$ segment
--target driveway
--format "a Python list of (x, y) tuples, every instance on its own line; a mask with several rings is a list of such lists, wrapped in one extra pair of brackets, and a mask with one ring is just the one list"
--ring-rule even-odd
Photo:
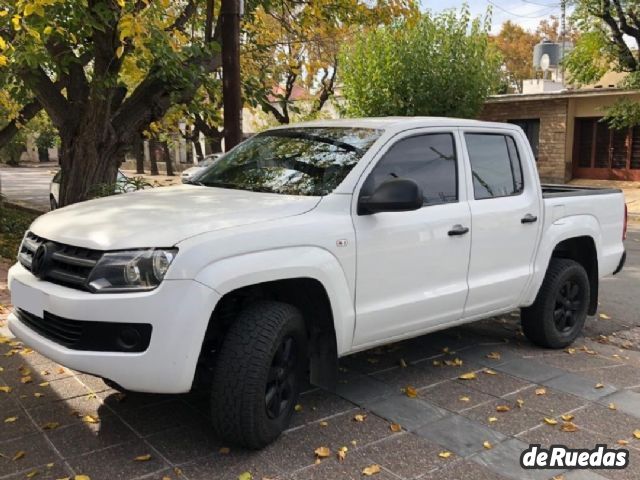
[[(207, 395), (148, 395), (117, 392), (98, 378), (67, 369), (8, 339), (0, 340), (0, 383), (8, 393), (0, 392), (0, 479), (34, 478), (51, 480), (85, 474), (92, 480), (137, 479), (330, 480), (367, 478), (365, 472), (377, 479), (463, 479), (467, 480), (532, 479), (640, 479), (640, 439), (633, 435), (640, 427), (640, 346), (634, 334), (640, 327), (640, 231), (633, 231), (627, 241), (629, 260), (624, 272), (603, 282), (599, 317), (590, 319), (585, 336), (565, 351), (542, 350), (528, 343), (520, 334), (518, 312), (357, 354), (341, 361), (341, 379), (335, 393), (309, 388), (302, 396), (290, 429), (275, 443), (262, 451), (247, 451), (223, 444), (208, 429)], [(630, 450), (630, 465), (624, 470), (575, 471), (523, 470), (519, 465), (520, 453), (533, 443), (566, 445), (575, 448), (593, 448), (599, 443)], [(321, 446), (329, 450), (328, 458), (315, 453)]]

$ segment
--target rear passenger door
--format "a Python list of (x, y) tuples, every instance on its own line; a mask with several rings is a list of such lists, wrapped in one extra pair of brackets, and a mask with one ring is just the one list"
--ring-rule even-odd
[(522, 293), (531, 276), (534, 256), (542, 221), (541, 214), (542, 203), (539, 183), (530, 149), (521, 133), (514, 130), (487, 130), (462, 128), (467, 169), (472, 180), (468, 186), (469, 203), (472, 217), (472, 242), (468, 277), (469, 293), (464, 312), (464, 318), (482, 316), (492, 312), (517, 307)]

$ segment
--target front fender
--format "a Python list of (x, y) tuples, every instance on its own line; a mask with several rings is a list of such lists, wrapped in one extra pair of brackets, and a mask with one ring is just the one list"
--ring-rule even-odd
[[(522, 304), (524, 307), (530, 305), (534, 302), (546, 274), (553, 252), (557, 245), (566, 240), (578, 237), (589, 237), (593, 239), (598, 257), (601, 250), (602, 241), (601, 228), (598, 221), (594, 216), (588, 215), (574, 215), (560, 218), (553, 222), (545, 231), (541, 239), (534, 265), (534, 269), (531, 281), (524, 296)], [(601, 271), (600, 259), (598, 258), (599, 271)]]
[(226, 258), (215, 262), (202, 269), (196, 276), (195, 280), (215, 290), (222, 296), (239, 288), (266, 282), (296, 278), (311, 278), (320, 282), (326, 290), (331, 306), (336, 336), (336, 342), (339, 356), (351, 349), (355, 324), (354, 304), (348, 283), (341, 265), (335, 256), (328, 251), (318, 247), (305, 246), (254, 252)]

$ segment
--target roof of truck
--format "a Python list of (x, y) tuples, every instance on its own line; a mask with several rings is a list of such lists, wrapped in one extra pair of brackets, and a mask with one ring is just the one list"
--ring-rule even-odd
[(518, 127), (512, 124), (455, 118), (439, 117), (411, 117), (391, 116), (385, 117), (349, 118), (341, 119), (319, 120), (304, 122), (278, 127), (276, 128), (309, 127), (338, 127), (369, 128), (385, 130), (401, 130), (409, 128), (444, 127), (491, 127), (517, 129)]

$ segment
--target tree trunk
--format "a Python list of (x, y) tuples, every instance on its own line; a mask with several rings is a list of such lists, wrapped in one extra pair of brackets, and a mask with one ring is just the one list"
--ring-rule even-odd
[(170, 153), (167, 142), (162, 142), (162, 146), (164, 153), (166, 169), (166, 175), (168, 176), (172, 176), (174, 175), (172, 162)]
[[(62, 172), (59, 205), (64, 206), (81, 201), (87, 200), (97, 196), (99, 192), (109, 192), (109, 185), (115, 185), (118, 166), (124, 155), (113, 140), (107, 144), (103, 142), (99, 147), (93, 131), (89, 128), (73, 132), (60, 132), (62, 143), (60, 153), (60, 163)], [(65, 172), (74, 172), (66, 175)]]
[(162, 150), (160, 146), (158, 141), (154, 139), (149, 140), (150, 162), (150, 175), (155, 176), (159, 175), (158, 164), (159, 159), (162, 155)]
[(134, 152), (136, 160), (136, 173), (141, 175), (145, 173), (144, 170), (144, 159), (145, 155), (144, 148), (144, 137), (141, 135), (137, 135), (134, 144)]

